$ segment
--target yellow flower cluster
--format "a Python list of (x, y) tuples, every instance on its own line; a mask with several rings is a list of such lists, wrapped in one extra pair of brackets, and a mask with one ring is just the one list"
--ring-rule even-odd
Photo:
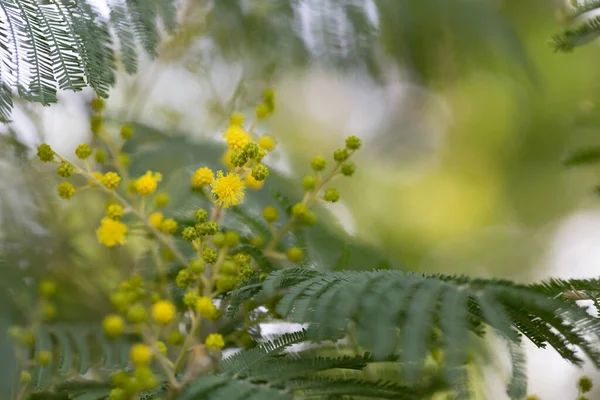
[(209, 334), (205, 341), (205, 345), (207, 349), (214, 350), (218, 350), (222, 349), (225, 345), (223, 336), (217, 333), (211, 333), (213, 334)]
[(213, 183), (214, 179), (214, 175), (213, 171), (206, 167), (201, 168), (197, 169), (192, 177), (191, 182), (191, 186), (194, 188), (201, 188), (209, 185)]
[(127, 232), (127, 228), (126, 225), (119, 221), (114, 220), (109, 218), (103, 218), (99, 227), (96, 232), (98, 241), (108, 247), (112, 247), (118, 244), (123, 245), (125, 242), (125, 236)]
[(242, 203), (245, 195), (244, 191), (245, 185), (238, 174), (230, 173), (224, 175), (222, 171), (218, 171), (216, 180), (212, 184), (212, 192), (216, 197), (217, 203), (224, 208), (238, 205)]
[(245, 146), (252, 141), (252, 139), (248, 132), (247, 132), (239, 125), (230, 125), (225, 132), (224, 136), (228, 146), (231, 150), (235, 152), (239, 152), (243, 151)]
[(147, 171), (146, 174), (139, 178), (135, 182), (135, 189), (140, 195), (147, 196), (152, 194), (156, 191), (158, 182), (162, 181), (162, 175), (159, 173), (154, 173), (151, 171)]

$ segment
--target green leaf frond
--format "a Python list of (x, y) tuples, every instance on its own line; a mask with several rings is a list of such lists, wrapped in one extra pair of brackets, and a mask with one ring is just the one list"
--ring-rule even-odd
[(163, 20), (165, 25), (171, 32), (175, 27), (175, 10), (173, 0), (148, 1), (128, 0), (124, 4), (110, 3), (111, 11), (109, 19), (103, 18), (90, 0), (0, 0), (0, 53), (2, 60), (0, 67), (0, 121), (9, 122), (12, 106), (11, 94), (15, 91), (26, 100), (47, 105), (57, 102), (57, 90), (79, 91), (86, 87), (92, 87), (100, 97), (107, 97), (109, 88), (115, 84), (116, 62), (115, 44), (109, 31), (114, 28), (119, 40), (120, 56), (127, 72), (134, 73), (137, 67), (137, 43), (141, 44), (149, 56), (155, 56), (160, 42), (157, 26), (159, 15)]
[(522, 355), (518, 350), (523, 335), (539, 347), (552, 346), (564, 359), (581, 366), (582, 360), (577, 348), (596, 365), (600, 366), (600, 353), (591, 342), (600, 338), (600, 321), (587, 313), (582, 307), (558, 295), (575, 287), (588, 290), (599, 288), (596, 280), (550, 281), (535, 285), (522, 285), (503, 280), (474, 279), (462, 276), (429, 275), (392, 271), (354, 272), (319, 272), (309, 269), (295, 268), (275, 272), (265, 278), (259, 292), (255, 281), (248, 289), (238, 288), (238, 293), (255, 293), (254, 296), (284, 294), (276, 308), (279, 314), (291, 321), (311, 324), (306, 336), (308, 340), (321, 341), (340, 337), (341, 333), (351, 332), (352, 338), (379, 360), (394, 354), (399, 356), (407, 379), (414, 380), (422, 371), (426, 357), (436, 346), (436, 337), (441, 338), (441, 347), (445, 353), (444, 374), (447, 380), (455, 389), (466, 388), (465, 376), (462, 369), (467, 361), (472, 338), (484, 335), (486, 326), (495, 330), (511, 347), (513, 375), (508, 391), (515, 396), (523, 392)]
[[(79, 375), (83, 375), (92, 367), (101, 366), (111, 369), (117, 367), (122, 368), (128, 365), (129, 359), (129, 352), (131, 341), (125, 337), (117, 341), (109, 341), (102, 332), (101, 327), (58, 325), (42, 326), (36, 335), (34, 355), (42, 351), (52, 352), (52, 364), (36, 367), (32, 377), (34, 386), (40, 389), (45, 387), (49, 378), (57, 375), (68, 376), (74, 372)], [(97, 385), (97, 382), (85, 382), (81, 385)], [(82, 382), (70, 382), (76, 386)]]
[(571, 26), (565, 29), (560, 33), (553, 36), (553, 46), (556, 51), (570, 52), (576, 47), (581, 46), (590, 42), (600, 36), (600, 1), (596, 0), (591, 0), (571, 8), (564, 13), (567, 21)]

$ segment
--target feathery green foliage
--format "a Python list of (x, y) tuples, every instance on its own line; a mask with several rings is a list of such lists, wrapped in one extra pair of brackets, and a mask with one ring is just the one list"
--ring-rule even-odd
[(596, 0), (588, 0), (574, 5), (570, 4), (563, 13), (565, 19), (569, 26), (560, 33), (553, 36), (554, 46), (556, 51), (570, 52), (576, 47), (584, 45), (596, 39), (600, 34), (600, 17), (598, 13), (600, 10), (600, 2)]
[(117, 66), (115, 62), (115, 44), (109, 32), (111, 28), (115, 28), (119, 41), (121, 58), (127, 72), (134, 73), (137, 67), (137, 43), (141, 43), (146, 52), (153, 57), (157, 55), (159, 40), (157, 21), (159, 14), (171, 32), (175, 26), (175, 10), (173, 0), (147, 1), (128, 0), (125, 4), (110, 3), (111, 9), (110, 18), (104, 18), (92, 3), (87, 0), (49, 0), (42, 2), (35, 0), (1, 0), (0, 5), (0, 51), (3, 61), (0, 70), (0, 121), (9, 122), (12, 105), (12, 91), (16, 91), (26, 100), (47, 105), (57, 102), (57, 89), (79, 91), (86, 87), (92, 87), (100, 97), (107, 97), (109, 88), (114, 85)]
[(600, 322), (575, 303), (556, 296), (572, 286), (589, 289), (597, 287), (597, 281), (548, 282), (537, 285), (521, 285), (508, 281), (476, 279), (460, 276), (415, 274), (395, 271), (351, 272), (334, 272), (324, 273), (302, 268), (295, 268), (272, 273), (263, 281), (262, 290), (258, 291), (254, 282), (246, 288), (240, 289), (233, 295), (254, 293), (255, 298), (282, 290), (283, 296), (277, 307), (277, 312), (287, 319), (297, 322), (311, 324), (307, 339), (318, 341), (338, 338), (350, 330), (358, 343), (380, 360), (391, 355), (400, 355), (406, 378), (411, 381), (418, 377), (428, 353), (435, 348), (435, 337), (441, 337), (445, 358), (444, 368), (447, 380), (456, 388), (465, 387), (464, 376), (461, 371), (467, 360), (472, 338), (484, 335), (483, 327), (493, 328), (508, 342), (512, 359), (513, 371), (508, 391), (512, 398), (518, 398), (525, 390), (522, 353), (519, 349), (521, 334), (540, 347), (552, 346), (565, 359), (577, 365), (584, 361), (572, 348), (577, 346), (595, 365), (600, 366), (600, 354), (591, 341), (600, 338)]

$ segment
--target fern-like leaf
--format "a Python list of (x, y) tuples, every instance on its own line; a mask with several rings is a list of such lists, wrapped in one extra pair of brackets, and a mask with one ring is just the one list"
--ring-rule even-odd
[[(520, 333), (540, 347), (551, 346), (566, 360), (579, 365), (582, 361), (575, 348), (579, 348), (596, 366), (600, 361), (600, 353), (592, 343), (600, 338), (600, 322), (574, 303), (556, 294), (573, 284), (554, 280), (538, 285), (520, 285), (509, 281), (477, 279), (460, 276), (418, 274), (394, 271), (354, 272), (317, 272), (313, 270), (296, 268), (272, 273), (262, 282), (262, 291), (256, 291), (257, 282), (253, 283), (252, 292), (257, 297), (267, 294), (284, 293), (277, 307), (278, 313), (296, 322), (312, 324), (308, 332), (307, 340), (337, 339), (341, 332), (356, 334), (355, 340), (378, 358), (398, 354), (408, 378), (414, 379), (422, 368), (426, 354), (434, 348), (431, 339), (435, 332), (440, 332), (447, 355), (444, 365), (444, 373), (460, 399), (469, 397), (464, 368), (470, 346), (469, 333), (480, 336), (486, 334), (482, 327), (487, 325), (493, 328), (513, 346), (520, 346)], [(509, 389), (510, 393), (521, 393), (519, 365), (514, 365), (514, 380)], [(597, 287), (597, 282), (591, 280), (572, 283), (588, 290)], [(521, 362), (516, 349), (513, 353), (514, 363)]]

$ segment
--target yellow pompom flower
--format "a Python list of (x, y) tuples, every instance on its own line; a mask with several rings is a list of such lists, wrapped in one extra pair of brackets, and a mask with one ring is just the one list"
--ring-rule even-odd
[(156, 213), (152, 213), (149, 217), (149, 221), (153, 227), (154, 226), (156, 229), (160, 229), (160, 226), (164, 218), (164, 216), (163, 214), (159, 212), (154, 212)]
[(191, 179), (191, 186), (194, 188), (199, 188), (210, 185), (214, 180), (214, 174), (212, 170), (206, 167), (201, 168), (197, 169)]
[(230, 124), (233, 125), (241, 126), (245, 121), (245, 117), (244, 114), (237, 112), (235, 113), (233, 113), (230, 118)]
[(104, 174), (100, 180), (103, 185), (112, 190), (117, 188), (121, 180), (121, 179), (117, 173), (113, 172), (106, 172), (108, 173)]
[(130, 352), (130, 358), (132, 362), (136, 367), (143, 366), (147, 366), (152, 358), (152, 352), (150, 347), (141, 343), (139, 343), (132, 346)]
[(245, 185), (238, 174), (230, 173), (224, 176), (222, 171), (218, 171), (217, 178), (212, 185), (212, 193), (217, 196), (217, 201), (223, 208), (227, 208), (231, 206), (235, 206), (242, 203), (245, 195), (244, 191)]
[(137, 192), (143, 196), (147, 196), (152, 194), (156, 191), (157, 187), (157, 183), (161, 181), (162, 177), (161, 173), (152, 173), (152, 171), (147, 171), (146, 174), (139, 178), (135, 182), (135, 187)]
[(125, 236), (127, 232), (127, 228), (126, 225), (119, 221), (116, 221), (109, 218), (102, 218), (100, 227), (96, 231), (98, 241), (108, 247), (112, 247), (118, 244), (123, 245), (125, 242)]
[(224, 340), (222, 335), (217, 333), (209, 334), (205, 341), (205, 345), (207, 349), (214, 350), (218, 350), (222, 349), (225, 345)]
[(247, 144), (251, 142), (252, 140), (251, 136), (239, 125), (230, 125), (225, 132), (224, 136), (228, 146), (232, 151), (237, 152), (241, 152)]
[(231, 158), (231, 156), (233, 152), (232, 150), (227, 150), (223, 155), (221, 159), (222, 164), (226, 166), (230, 170), (235, 168), (235, 166), (232, 161)]
[(211, 298), (205, 296), (197, 298), (196, 303), (196, 311), (202, 316), (207, 319), (211, 320), (215, 317), (217, 313), (217, 309), (213, 302)]
[(104, 318), (103, 323), (103, 329), (106, 335), (112, 338), (118, 337), (123, 333), (124, 329), (124, 321), (119, 315), (111, 314)]
[(277, 144), (276, 140), (271, 136), (269, 135), (265, 135), (261, 137), (260, 137), (258, 141), (259, 146), (263, 149), (267, 150), (268, 151), (273, 151), (275, 148)]
[(254, 178), (251, 174), (247, 174), (245, 178), (245, 182), (248, 187), (252, 189), (258, 190), (262, 188), (264, 184), (264, 181), (259, 181)]
[[(101, 172), (93, 172), (92, 175), (96, 180), (101, 182), (104, 176)], [(96, 185), (96, 182), (90, 179), (89, 178), (88, 183), (89, 185), (94, 186)]]
[(152, 310), (153, 317), (155, 321), (161, 324), (167, 324), (173, 320), (176, 313), (176, 309), (174, 305), (170, 302), (165, 300), (162, 300), (157, 302), (153, 305)]

